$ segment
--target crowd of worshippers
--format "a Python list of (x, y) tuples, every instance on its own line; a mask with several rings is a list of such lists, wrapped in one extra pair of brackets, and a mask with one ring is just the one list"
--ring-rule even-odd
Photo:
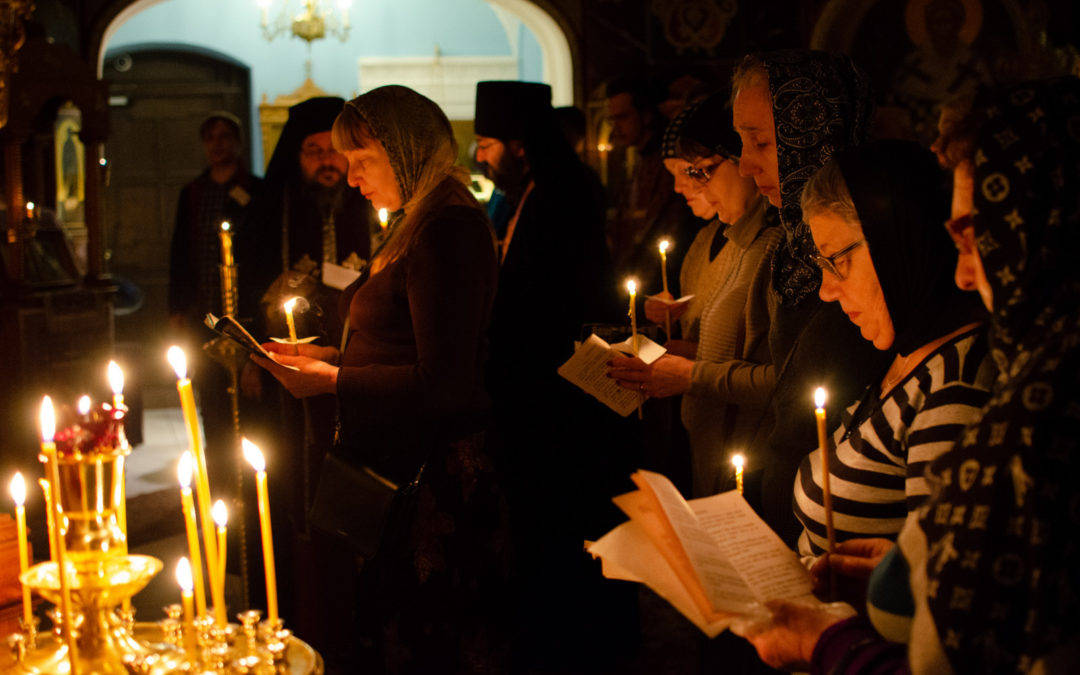
[[(241, 315), (258, 338), (285, 335), (282, 301), (299, 295), (298, 333), (319, 338), (297, 347), (267, 341), (274, 361), (255, 356), (242, 374), (244, 434), (263, 438), (271, 456), (283, 616), (324, 654), (329, 672), (633, 672), (646, 605), (636, 585), (607, 581), (581, 548), (621, 520), (611, 501), (637, 467), (662, 471), (693, 498), (733, 489), (730, 455), (747, 456), (744, 496), (761, 517), (803, 558), (819, 591), (836, 574), (844, 606), (813, 599), (768, 604), (771, 620), (694, 645), (701, 672), (770, 672), (769, 667), (825, 673), (1076, 672), (1080, 665), (1080, 459), (1080, 79), (1070, 77), (1024, 82), (944, 103), (934, 146), (875, 136), (873, 99), (867, 78), (851, 58), (792, 49), (744, 57), (728, 81), (658, 102), (638, 79), (612, 80), (605, 100), (613, 145), (633, 148), (634, 166), (612, 195), (582, 157), (585, 119), (579, 110), (553, 108), (548, 85), (510, 81), (480, 82), (476, 91), (474, 164), (496, 185), (487, 206), (470, 192), (451, 124), (434, 102), (404, 86), (381, 86), (352, 100), (320, 97), (294, 106), (261, 182), (243, 165), (240, 122), (227, 113), (214, 114), (200, 128), (209, 168), (183, 190), (173, 244), (169, 299), (174, 328), (196, 338), (203, 313), (220, 311), (217, 226), (226, 219), (235, 227)], [(612, 337), (628, 333), (622, 278), (633, 275), (645, 292), (643, 329), (668, 349), (649, 365), (632, 356), (611, 358), (608, 376), (644, 397), (643, 416), (618, 417), (555, 372), (591, 330)], [(206, 363), (195, 369), (210, 450), (229, 447), (223, 372)], [(830, 393), (828, 469), (837, 544), (828, 557), (821, 461), (809, 396), (820, 385)], [(319, 281), (327, 263), (355, 271), (343, 291)], [(665, 298), (655, 249), (661, 237), (673, 242)], [(214, 470), (228, 477), (232, 460), (223, 449), (213, 459)]]

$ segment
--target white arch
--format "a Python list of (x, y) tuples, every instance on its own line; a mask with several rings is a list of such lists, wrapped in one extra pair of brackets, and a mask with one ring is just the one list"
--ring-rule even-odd
[(572, 55), (567, 37), (555, 19), (539, 6), (528, 0), (485, 0), (490, 4), (504, 9), (519, 18), (522, 22), (535, 36), (541, 48), (543, 56), (543, 79), (552, 86), (552, 102), (554, 106), (568, 106), (574, 104), (574, 72)]
[[(540, 45), (543, 56), (542, 64), (544, 80), (550, 83), (552, 90), (552, 103), (556, 106), (568, 106), (574, 104), (574, 74), (573, 59), (568, 39), (562, 29), (550, 14), (529, 0), (485, 0), (490, 4), (504, 9), (519, 18), (532, 32)], [(165, 0), (135, 0), (116, 15), (104, 31), (98, 52), (97, 73), (99, 78), (103, 76), (106, 46), (117, 29), (136, 14)]]

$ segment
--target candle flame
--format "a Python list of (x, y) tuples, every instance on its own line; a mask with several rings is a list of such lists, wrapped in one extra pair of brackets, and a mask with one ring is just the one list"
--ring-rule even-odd
[(84, 395), (79, 398), (77, 405), (77, 410), (80, 415), (84, 416), (88, 414), (90, 410), (91, 406), (91, 399), (89, 395)]
[(284, 308), (287, 313), (292, 314), (299, 297), (292, 297), (283, 304)]
[(179, 459), (177, 471), (179, 482), (182, 488), (190, 488), (192, 481), (194, 470), (194, 461), (191, 451), (184, 451)]
[(110, 387), (114, 395), (118, 396), (122, 394), (125, 382), (124, 373), (116, 361), (110, 360), (107, 367), (107, 375)]
[(637, 291), (637, 285), (635, 279), (628, 279), (626, 282), (626, 288), (628, 292), (631, 296), (635, 295)]
[(215, 501), (211, 510), (212, 518), (217, 526), (217, 527), (222, 528), (226, 527), (228, 520), (228, 510), (223, 500), (219, 499)]
[(745, 465), (745, 457), (741, 454), (736, 454), (731, 459), (732, 463), (736, 469), (742, 469)]
[(265, 459), (263, 454), (257, 445), (245, 438), (242, 438), (242, 444), (243, 454), (245, 458), (257, 472), (265, 471)]
[(659, 250), (661, 254), (666, 254), (670, 248), (671, 242), (667, 239), (662, 239), (659, 243)]
[(378, 217), (381, 227), (385, 228), (388, 223), (389, 214), (388, 209), (384, 207), (378, 210)]
[(187, 362), (185, 353), (179, 346), (173, 345), (167, 351), (166, 357), (176, 374), (178, 379), (182, 380), (186, 378), (187, 366)]
[(36, 206), (34, 202), (33, 201), (30, 201), (26, 202), (26, 207), (29, 212), (33, 212)]
[(16, 472), (10, 483), (10, 492), (13, 500), (17, 506), (23, 506), (26, 498), (26, 484), (21, 472)]
[(187, 557), (181, 557), (176, 567), (176, 580), (182, 591), (186, 594), (193, 592), (193, 578), (191, 565)]
[(229, 232), (231, 228), (231, 225), (229, 221), (223, 221), (221, 224), (221, 230), (224, 232)]
[(44, 396), (41, 407), (39, 420), (40, 420), (41, 433), (43, 442), (48, 443), (52, 443), (54, 439), (56, 423), (55, 412), (51, 398), (48, 396)]
[(823, 387), (818, 387), (814, 393), (814, 397), (815, 407), (819, 409), (824, 408), (827, 396), (826, 391)]

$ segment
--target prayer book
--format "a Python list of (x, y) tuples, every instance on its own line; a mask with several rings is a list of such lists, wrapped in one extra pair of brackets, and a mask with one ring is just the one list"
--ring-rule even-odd
[[(607, 377), (608, 363), (613, 356), (634, 356), (634, 350), (630, 338), (623, 342), (611, 345), (593, 333), (588, 339), (576, 346), (573, 356), (557, 370), (560, 375), (622, 416), (627, 416), (641, 405), (643, 397), (640, 393), (621, 387), (614, 379)], [(637, 334), (637, 356), (648, 365), (667, 352), (665, 348), (644, 336)]]
[(273, 354), (267, 352), (255, 338), (232, 316), (226, 315), (219, 318), (209, 312), (204, 318), (205, 325), (238, 346), (249, 354), (256, 354), (275, 362), (279, 366), (293, 370), (299, 370), (294, 366), (289, 366), (278, 362)]
[(647, 296), (647, 299), (656, 301), (673, 308), (676, 306), (680, 306), (689, 303), (695, 296), (692, 294), (675, 299), (669, 300), (658, 295)]
[(763, 612), (761, 605), (770, 600), (798, 598), (812, 593), (811, 577), (798, 558), (754, 511), (736, 490), (686, 502), (666, 476), (641, 469), (630, 476), (639, 489), (613, 498), (614, 503), (631, 518), (595, 542), (586, 542), (586, 550), (601, 561), (604, 577), (643, 583), (675, 607), (709, 637), (715, 637), (739, 617)]

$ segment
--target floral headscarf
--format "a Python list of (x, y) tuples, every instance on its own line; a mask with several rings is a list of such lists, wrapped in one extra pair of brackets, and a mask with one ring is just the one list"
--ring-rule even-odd
[(955, 669), (967, 672), (1027, 672), (1040, 659), (1076, 642), (1080, 628), (1080, 551), (1075, 538), (1080, 529), (1080, 189), (1080, 80), (1070, 78), (1029, 83), (1006, 90), (987, 104), (975, 147), (975, 231), (984, 269), (993, 289), (992, 347), (1002, 372), (980, 422), (966, 430), (957, 446), (932, 465), (930, 476), (935, 493), (919, 519), (927, 544), (928, 608), (945, 657)]
[(756, 55), (768, 72), (774, 118), (781, 200), (780, 216), (786, 235), (786, 245), (778, 248), (773, 265), (773, 284), (785, 305), (798, 304), (803, 298), (816, 292), (820, 284), (820, 270), (810, 262), (815, 249), (808, 227), (803, 221), (800, 203), (801, 192), (805, 182), (839, 150), (850, 145), (857, 145), (868, 137), (873, 110), (869, 80), (849, 57), (808, 50), (784, 50)]

